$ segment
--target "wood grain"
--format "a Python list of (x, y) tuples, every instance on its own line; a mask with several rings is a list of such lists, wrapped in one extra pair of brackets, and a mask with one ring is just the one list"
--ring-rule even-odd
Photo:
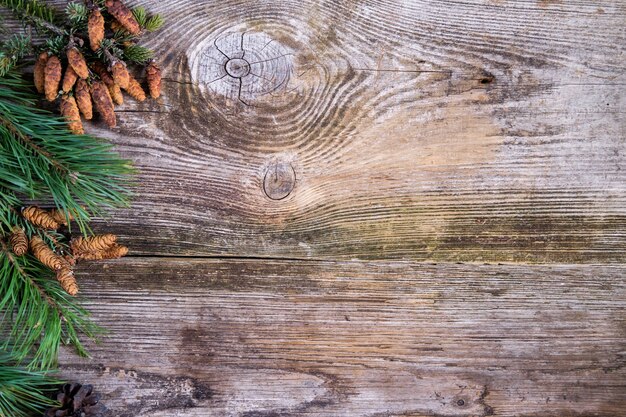
[[(165, 89), (162, 101), (138, 104), (130, 100), (118, 113), (121, 128), (111, 131), (96, 124), (90, 131), (112, 139), (141, 169), (134, 209), (117, 213), (100, 227), (122, 235), (136, 254), (323, 259), (389, 259), (496, 262), (624, 262), (626, 250), (625, 100), (626, 67), (624, 63), (626, 7), (623, 2), (494, 1), (236, 1), (146, 0), (139, 3), (164, 15), (169, 23), (161, 32), (148, 36), (147, 44), (156, 50), (165, 70)], [(291, 166), (293, 171), (284, 190), (266, 192), (268, 174), (275, 166)]]
[(96, 384), (115, 417), (286, 416), (622, 416), (626, 406), (626, 316), (626, 287), (623, 266), (534, 266), (442, 265), (401, 263), (206, 260), (154, 259), (127, 259), (92, 268), (80, 274), (82, 288), (97, 321), (112, 332), (100, 345), (89, 346), (94, 360), (80, 360), (66, 352), (62, 359), (64, 375)]

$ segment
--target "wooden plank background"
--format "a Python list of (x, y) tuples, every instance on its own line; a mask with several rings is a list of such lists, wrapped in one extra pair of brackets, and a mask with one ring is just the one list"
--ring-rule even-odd
[(539, 0), (389, 1), (242, 1), (144, 0), (135, 2), (164, 15), (168, 26), (146, 40), (156, 51), (165, 71), (164, 95), (158, 102), (134, 103), (131, 99), (118, 111), (120, 128), (111, 131), (96, 123), (88, 131), (110, 139), (140, 168), (134, 206), (97, 223), (96, 230), (116, 232), (132, 248), (130, 258), (84, 268), (80, 285), (97, 322), (113, 332), (99, 345), (89, 344), (93, 357), (86, 361), (64, 351), (62, 374), (96, 384), (114, 416), (227, 416), (250, 417), (301, 416), (626, 416), (626, 331), (624, 266), (626, 243), (626, 117), (626, 1)]

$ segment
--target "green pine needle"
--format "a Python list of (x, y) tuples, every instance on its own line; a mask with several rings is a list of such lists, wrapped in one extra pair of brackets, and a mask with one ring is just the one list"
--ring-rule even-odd
[(160, 15), (156, 15), (152, 16), (146, 23), (144, 27), (147, 31), (152, 32), (157, 30), (161, 28), (165, 22), (164, 18)]
[(125, 60), (139, 64), (144, 65), (152, 59), (154, 55), (153, 51), (145, 47), (137, 45), (129, 45), (124, 49), (123, 53)]
[(52, 407), (58, 405), (58, 403), (50, 399), (47, 394), (54, 385), (58, 385), (58, 381), (44, 374), (43, 372), (30, 370), (17, 366), (14, 358), (5, 352), (0, 352), (0, 416), (5, 417), (14, 417), (32, 415), (36, 414), (40, 416), (46, 408)]
[(42, 20), (49, 23), (55, 23), (55, 10), (40, 0), (0, 0), (0, 5), (4, 6), (8, 8), (21, 18), (27, 18), (29, 17)]
[(0, 49), (0, 77), (4, 77), (16, 66), (18, 61), (31, 52), (31, 40), (29, 37), (19, 34), (15, 34), (3, 43)]
[(66, 14), (70, 23), (75, 27), (78, 26), (82, 26), (86, 25), (88, 18), (88, 9), (83, 3), (69, 2), (66, 7)]
[(132, 12), (137, 22), (139, 23), (140, 27), (144, 28), (148, 19), (147, 13), (146, 9), (142, 6), (139, 6), (132, 9)]

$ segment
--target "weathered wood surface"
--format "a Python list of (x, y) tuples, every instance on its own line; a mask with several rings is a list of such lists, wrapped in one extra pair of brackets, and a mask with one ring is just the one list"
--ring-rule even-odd
[[(116, 232), (131, 248), (133, 257), (84, 272), (80, 285), (98, 322), (113, 331), (103, 344), (90, 346), (93, 360), (80, 360), (66, 352), (62, 358), (64, 375), (97, 384), (114, 416), (170, 417), (228, 416), (249, 417), (300, 416), (576, 416), (621, 417), (626, 415), (626, 294), (623, 263), (626, 258), (626, 116), (626, 1), (473, 0), (455, 1), (243, 1), (143, 0), (137, 3), (166, 16), (169, 25), (147, 40), (157, 51), (165, 72), (164, 94), (160, 102), (128, 103), (118, 111), (120, 128), (110, 131), (97, 124), (88, 130), (111, 139), (140, 169), (134, 207), (98, 224), (96, 229)], [(418, 261), (467, 261), (475, 264), (423, 264)], [(477, 265), (481, 262), (515, 262), (519, 265)]]
[(277, 257), (319, 259), (396, 259), (449, 261), (584, 262), (623, 262), (626, 251), (626, 218), (625, 167), (626, 3), (622, 1), (283, 1), (154, 1), (140, 2), (164, 15), (170, 24), (148, 41), (164, 64), (166, 78), (164, 100), (137, 105), (131, 101), (120, 113), (120, 130), (94, 129), (119, 144), (126, 155), (133, 157), (142, 173), (134, 207), (105, 225), (124, 236), (138, 254)]
[(130, 259), (95, 268), (82, 281), (96, 319), (113, 333), (102, 344), (90, 346), (93, 360), (79, 361), (72, 355), (64, 356), (64, 375), (96, 382), (116, 417), (293, 416), (588, 416), (619, 417), (626, 411), (626, 317), (624, 313), (626, 287), (624, 266), (542, 266), (388, 263), (240, 260)]

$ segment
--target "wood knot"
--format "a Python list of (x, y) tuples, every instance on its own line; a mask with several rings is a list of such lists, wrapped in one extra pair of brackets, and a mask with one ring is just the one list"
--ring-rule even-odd
[(287, 197), (291, 193), (295, 186), (296, 180), (296, 176), (295, 171), (292, 165), (286, 162), (273, 162), (268, 168), (265, 174), (263, 185), (265, 194), (272, 200), (281, 200)]
[(264, 97), (276, 94), (280, 89), (285, 89), (292, 75), (293, 69), (293, 54), (277, 41), (262, 33), (252, 32), (231, 32), (203, 41), (194, 51), (190, 57), (192, 76), (200, 85), (212, 92), (246, 105), (253, 105)]

